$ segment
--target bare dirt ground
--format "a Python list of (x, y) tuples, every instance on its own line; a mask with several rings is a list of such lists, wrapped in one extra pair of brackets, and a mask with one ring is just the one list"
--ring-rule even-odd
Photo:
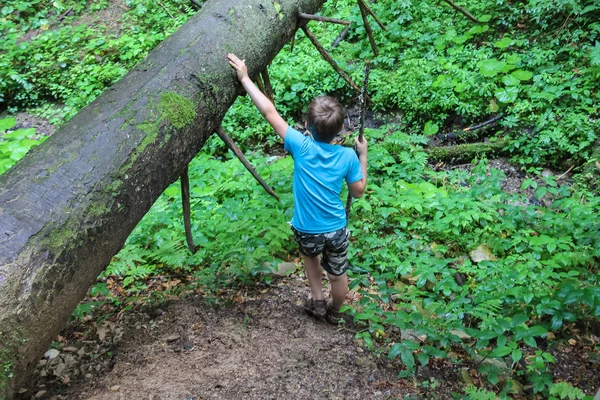
[[(302, 278), (289, 277), (268, 287), (258, 287), (234, 297), (229, 306), (210, 306), (198, 295), (168, 302), (157, 307), (147, 307), (123, 314), (113, 322), (103, 323), (92, 337), (78, 337), (66, 329), (57, 358), (42, 361), (34, 385), (22, 398), (87, 400), (182, 400), (221, 398), (230, 399), (396, 399), (416, 396), (424, 393), (415, 387), (412, 380), (398, 380), (397, 375), (402, 368), (401, 364), (378, 357), (359, 347), (350, 328), (343, 328), (315, 321), (304, 313), (300, 302), (309, 292)], [(448, 395), (439, 394), (436, 398), (450, 398), (449, 391), (461, 389), (453, 381), (451, 373), (449, 382), (441, 382), (439, 389)]]

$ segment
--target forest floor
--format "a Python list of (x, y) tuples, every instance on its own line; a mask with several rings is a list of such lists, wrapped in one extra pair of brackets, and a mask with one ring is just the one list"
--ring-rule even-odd
[[(459, 366), (447, 360), (438, 360), (420, 369), (416, 380), (400, 380), (396, 377), (402, 366), (361, 348), (353, 338), (356, 327), (334, 326), (314, 320), (303, 312), (302, 299), (309, 294), (305, 280), (295, 273), (266, 286), (257, 286), (235, 294), (228, 305), (209, 304), (198, 294), (171, 300), (157, 306), (145, 306), (130, 312), (121, 313), (103, 323), (74, 323), (63, 332), (50, 359), (42, 360), (36, 373), (35, 386), (21, 398), (91, 400), (147, 400), (227, 398), (232, 399), (385, 399), (434, 397), (442, 399), (451, 397), (449, 392), (460, 392), (462, 385), (457, 379)], [(435, 390), (428, 387), (415, 382), (434, 382)]]

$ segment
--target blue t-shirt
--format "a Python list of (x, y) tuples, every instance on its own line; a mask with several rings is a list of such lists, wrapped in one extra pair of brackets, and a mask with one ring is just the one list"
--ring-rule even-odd
[(292, 225), (296, 230), (307, 233), (315, 234), (335, 231), (346, 226), (346, 216), (344, 206), (340, 196), (343, 182), (352, 183), (361, 180), (363, 175), (359, 160), (354, 150), (342, 146), (329, 144), (316, 141), (292, 128), (288, 127), (285, 135), (284, 148), (291, 153), (294, 159), (294, 170), (293, 189), (295, 209)]

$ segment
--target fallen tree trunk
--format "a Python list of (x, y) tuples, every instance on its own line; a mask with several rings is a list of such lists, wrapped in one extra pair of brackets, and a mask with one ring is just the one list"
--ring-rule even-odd
[(432, 147), (424, 149), (428, 155), (430, 160), (441, 161), (445, 161), (454, 163), (465, 162), (471, 162), (473, 159), (483, 157), (481, 156), (492, 157), (499, 156), (505, 153), (504, 148), (507, 144), (501, 140), (497, 142), (463, 144), (451, 146)]
[(261, 72), (293, 35), (298, 25), (298, 10), (308, 13), (315, 13), (325, 0), (213, 0), (206, 3), (199, 13), (153, 51), (146, 59), (0, 178), (0, 399), (13, 397), (15, 391), (29, 376), (78, 303), (139, 221), (166, 187), (181, 175), (190, 161), (217, 127), (241, 88), (226, 59), (227, 52), (233, 52), (245, 59), (252, 77)]

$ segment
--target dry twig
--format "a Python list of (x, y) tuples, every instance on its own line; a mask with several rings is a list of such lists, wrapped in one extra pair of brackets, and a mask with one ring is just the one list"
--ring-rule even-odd
[(359, 1), (359, 7), (361, 14), (365, 30), (369, 39), (370, 44), (375, 56), (378, 56), (378, 51), (376, 43), (373, 36), (373, 32), (367, 18), (367, 12), (365, 8), (363, 6), (364, 3)]
[(375, 20), (378, 24), (384, 31), (385, 31), (389, 30), (387, 28), (381, 21), (368, 5), (364, 0), (358, 0), (359, 6), (359, 7), (363, 7)]
[(361, 89), (355, 84), (347, 73), (341, 69), (320, 43), (311, 31), (304, 24), (301, 28), (306, 35), (322, 56), (334, 69), (353, 89), (360, 93)]
[(189, 250), (193, 253), (197, 252), (197, 248), (194, 243), (191, 228), (190, 196), (189, 183), (188, 166), (186, 166), (185, 169), (180, 178), (181, 182), (182, 200), (183, 215), (186, 240)]
[(474, 22), (476, 23), (480, 23), (480, 21), (468, 11), (464, 8), (456, 4), (451, 0), (443, 0), (456, 10), (458, 11)]
[[(359, 140), (362, 143), (364, 139), (364, 131), (366, 111), (367, 95), (368, 83), (369, 79), (370, 67), (370, 62), (368, 59), (365, 64), (365, 68), (363, 84), (361, 91), (360, 99), (361, 111), (360, 117)], [(352, 197), (349, 191), (348, 193), (346, 204), (346, 214), (348, 220), (349, 218), (352, 201)]]
[(276, 194), (271, 188), (258, 174), (252, 166), (248, 161), (242, 152), (238, 147), (227, 134), (221, 126), (216, 129), (217, 134), (234, 153), (244, 166), (261, 185), (270, 196), (274, 197), (278, 201), (280, 201), (279, 197)]

